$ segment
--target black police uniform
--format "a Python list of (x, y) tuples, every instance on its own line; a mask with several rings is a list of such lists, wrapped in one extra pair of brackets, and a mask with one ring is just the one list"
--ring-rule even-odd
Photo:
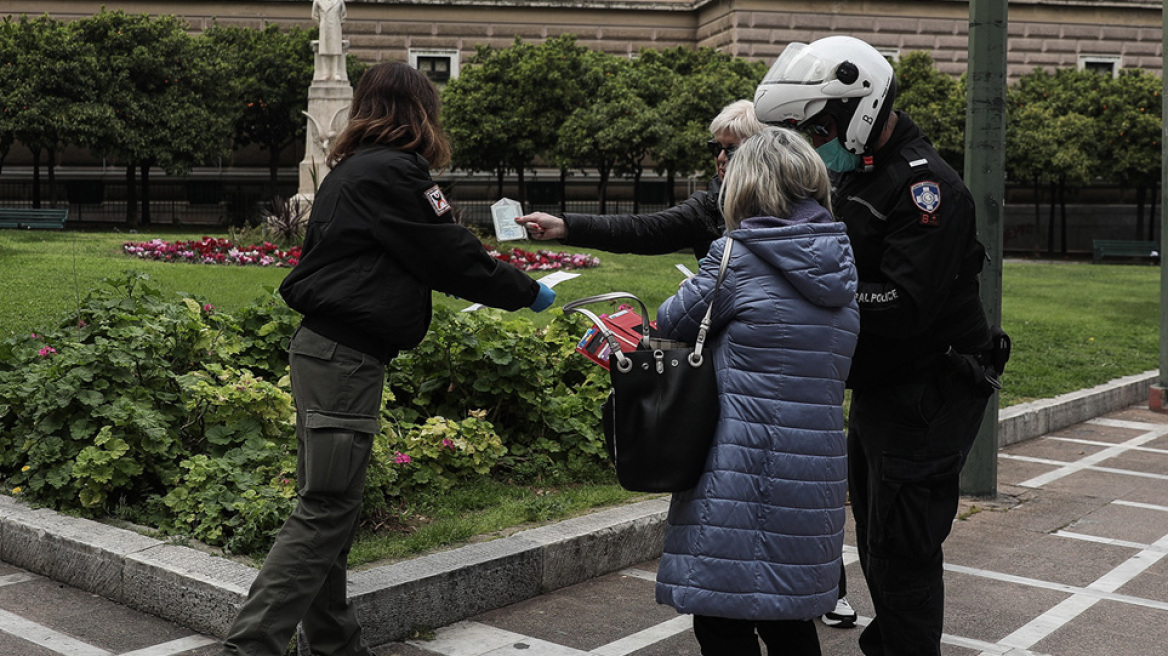
[(944, 603), (942, 543), (948, 534), (959, 500), (959, 472), (978, 432), (988, 395), (955, 368), (948, 351), (980, 357), (990, 350), (990, 332), (979, 296), (978, 278), (986, 253), (977, 239), (973, 198), (956, 172), (943, 161), (916, 125), (900, 112), (889, 142), (875, 156), (871, 170), (850, 173), (838, 178), (833, 200), (837, 217), (847, 224), (860, 279), (857, 297), (861, 312), (861, 331), (848, 382), (853, 391), (849, 421), (849, 490), (855, 518), (860, 559), (875, 608), (875, 618), (859, 638), (865, 655), (939, 655)]

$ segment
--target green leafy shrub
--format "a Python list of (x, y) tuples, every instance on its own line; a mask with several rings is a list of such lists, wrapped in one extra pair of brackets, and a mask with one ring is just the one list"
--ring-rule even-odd
[(530, 322), (492, 310), (464, 313), (437, 306), (429, 334), (420, 346), (399, 356), (391, 366), (388, 386), (397, 397), (410, 400), (400, 412), (404, 422), (417, 423), (433, 416), (468, 417), (473, 411), (483, 411), (482, 418), (498, 427), (511, 465), (529, 472), (562, 465), (578, 470), (594, 464), (603, 452), (603, 437), (599, 430), (599, 406), (609, 384), (601, 369), (573, 351), (575, 342), (586, 328), (579, 316), (556, 316), (546, 328), (537, 328)]
[[(153, 526), (162, 533), (189, 537), (238, 552), (259, 553), (266, 549), (295, 504), (295, 430), (285, 348), (300, 319), (271, 289), (256, 303), (231, 317), (192, 297), (165, 300), (144, 274), (132, 273), (104, 283), (89, 295), (69, 323), (47, 333), (16, 336), (0, 341), (0, 473), (14, 493), (34, 502), (86, 516), (116, 515)], [(466, 314), (439, 308), (424, 344), (393, 362), (387, 382), (382, 430), (376, 437), (366, 484), (366, 519), (392, 513), (414, 495), (449, 489), (457, 481), (477, 476), (579, 480), (581, 476), (607, 471), (597, 412), (608, 383), (603, 371), (572, 350), (585, 325), (576, 317), (557, 317), (545, 328), (494, 311)]]

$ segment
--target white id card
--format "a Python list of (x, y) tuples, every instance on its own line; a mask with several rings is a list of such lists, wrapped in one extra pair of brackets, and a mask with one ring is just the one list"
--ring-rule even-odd
[(499, 241), (506, 241), (523, 239), (527, 238), (527, 232), (523, 225), (516, 224), (515, 219), (522, 215), (522, 205), (517, 201), (506, 198), (502, 198), (491, 206), (492, 218), (496, 236)]

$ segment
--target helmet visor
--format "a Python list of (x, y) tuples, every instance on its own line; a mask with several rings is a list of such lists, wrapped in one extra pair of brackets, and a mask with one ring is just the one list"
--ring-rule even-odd
[(822, 59), (804, 43), (790, 43), (783, 51), (764, 79), (763, 83), (780, 84), (820, 84), (834, 78), (834, 69), (837, 62), (829, 62)]

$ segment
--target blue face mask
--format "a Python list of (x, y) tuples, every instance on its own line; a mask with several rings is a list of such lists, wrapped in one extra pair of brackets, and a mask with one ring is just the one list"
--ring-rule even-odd
[(827, 169), (832, 172), (841, 173), (849, 172), (858, 168), (862, 161), (861, 157), (847, 150), (838, 139), (833, 139), (819, 147), (815, 150), (824, 162)]

